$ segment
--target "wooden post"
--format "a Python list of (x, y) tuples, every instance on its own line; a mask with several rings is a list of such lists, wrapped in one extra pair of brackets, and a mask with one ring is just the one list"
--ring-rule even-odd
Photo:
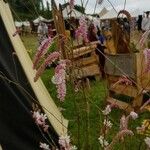
[(57, 33), (59, 37), (58, 44), (58, 50), (60, 50), (63, 56), (63, 59), (66, 59), (67, 58), (65, 48), (65, 42), (66, 44), (65, 39), (65, 35), (66, 37), (65, 31), (65, 27), (64, 18), (63, 18), (61, 5), (59, 5), (59, 9), (58, 9), (54, 0), (51, 0), (52, 9), (53, 19), (54, 17), (54, 22), (56, 30), (56, 34)]

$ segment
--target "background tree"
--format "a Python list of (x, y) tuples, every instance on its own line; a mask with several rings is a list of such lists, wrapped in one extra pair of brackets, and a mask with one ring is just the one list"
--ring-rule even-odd
[(19, 20), (19, 18), (22, 20), (32, 20), (36, 18), (40, 15), (42, 15), (42, 16), (47, 18), (51, 18), (51, 12), (49, 7), (49, 3), (47, 3), (47, 7), (43, 5), (43, 0), (6, 0), (9, 4), (13, 13), (14, 18), (17, 20)]

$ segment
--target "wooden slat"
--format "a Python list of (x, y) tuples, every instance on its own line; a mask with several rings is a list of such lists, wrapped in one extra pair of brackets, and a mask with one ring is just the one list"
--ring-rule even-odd
[(150, 112), (150, 105), (148, 105), (144, 107), (144, 109)]
[(98, 66), (99, 65), (94, 64), (89, 66), (88, 66), (77, 69), (75, 69), (75, 74), (80, 78), (90, 76), (100, 75), (100, 71), (98, 70), (100, 70)]
[(145, 131), (141, 131), (137, 133), (147, 136), (150, 136), (150, 119), (146, 119), (142, 122), (142, 126), (144, 126), (146, 130)]
[(96, 56), (94, 54), (93, 56), (85, 58), (80, 58), (82, 59), (75, 60), (75, 65), (80, 66), (84, 66), (89, 65), (95, 63), (99, 64), (98, 63), (98, 60)]
[(116, 99), (109, 97), (107, 98), (107, 102), (108, 102), (112, 104), (116, 104), (119, 108), (124, 110), (128, 112), (131, 112), (133, 109), (130, 104), (129, 104), (125, 102), (120, 101)]
[(118, 84), (114, 86), (112, 85), (110, 88), (110, 90), (118, 94), (121, 94), (126, 95), (132, 97), (136, 97), (138, 95), (138, 91), (136, 87), (129, 85)]
[(96, 47), (95, 43), (94, 45), (85, 46), (77, 49), (74, 49), (73, 52), (74, 58), (76, 58), (84, 55), (92, 52), (95, 51)]

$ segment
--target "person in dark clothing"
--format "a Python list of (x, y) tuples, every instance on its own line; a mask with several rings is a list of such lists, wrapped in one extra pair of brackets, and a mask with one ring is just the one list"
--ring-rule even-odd
[(101, 44), (103, 45), (105, 41), (105, 38), (101, 32), (99, 28), (97, 28), (97, 37)]
[(142, 15), (139, 15), (138, 18), (137, 23), (138, 31), (142, 31)]
[[(103, 79), (105, 76), (104, 67), (105, 61), (104, 52), (104, 48), (100, 42), (98, 45), (97, 43), (96, 54), (98, 55), (99, 59), (100, 70), (102, 74)], [(88, 29), (88, 38), (90, 42), (97, 41), (99, 40), (97, 34), (97, 30), (94, 25), (95, 24), (90, 24), (89, 28)]]
[(123, 21), (123, 27), (124, 31), (126, 31), (129, 35), (130, 33), (130, 25), (127, 19), (128, 18), (123, 18), (124, 23)]

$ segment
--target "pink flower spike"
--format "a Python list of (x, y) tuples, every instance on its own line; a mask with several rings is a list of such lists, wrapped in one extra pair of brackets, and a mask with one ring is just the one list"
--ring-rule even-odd
[(132, 118), (134, 120), (138, 118), (138, 114), (132, 111), (131, 113), (130, 111), (130, 115)]
[(42, 42), (37, 51), (33, 61), (33, 69), (35, 69), (40, 60), (46, 53), (48, 49), (48, 48), (50, 45), (52, 41), (51, 37), (48, 38), (43, 41)]
[(146, 137), (144, 140), (148, 148), (150, 149), (150, 137)]
[(64, 150), (71, 150), (69, 149), (70, 145), (70, 136), (66, 135), (63, 135), (59, 137), (59, 142), (58, 140), (59, 145), (63, 147), (64, 148), (66, 149)]
[(105, 110), (102, 111), (103, 114), (106, 115), (110, 114), (111, 110), (111, 106), (109, 105), (107, 105), (105, 109)]
[(60, 55), (60, 53), (58, 52), (54, 52), (50, 54), (49, 54), (45, 61), (38, 69), (34, 78), (34, 82), (36, 82), (40, 76), (41, 76), (45, 69), (47, 65), (51, 65), (52, 63), (58, 59), (59, 59)]
[(42, 114), (41, 112), (41, 115), (39, 111), (34, 111), (32, 117), (33, 115), (33, 119), (34, 119), (36, 124), (41, 127), (44, 131), (45, 132), (47, 132), (49, 127), (50, 126), (46, 125), (46, 122), (45, 122), (47, 118), (46, 114)]
[(55, 74), (52, 78), (52, 82), (56, 85), (57, 91), (57, 98), (61, 100), (59, 101), (64, 101), (64, 99), (66, 95), (66, 68), (67, 64), (70, 64), (70, 61), (68, 60), (61, 60), (60, 62), (59, 60), (59, 64), (56, 66), (55, 70)]
[(150, 30), (146, 30), (148, 31), (145, 31), (143, 35), (142, 36), (142, 37), (139, 42), (141, 47), (143, 47), (144, 44), (149, 35), (150, 31)]
[(48, 145), (45, 143), (40, 142), (40, 148), (42, 148), (44, 150), (50, 150), (49, 145)]
[(45, 65), (48, 66), (46, 65), (51, 65), (55, 60), (59, 59), (60, 55), (61, 56), (59, 52), (54, 52), (50, 54), (49, 54), (45, 61)]
[(86, 22), (85, 17), (81, 17), (79, 21), (79, 26), (77, 30), (75, 31), (75, 35), (78, 40), (80, 36), (81, 37), (82, 37), (84, 41), (84, 42), (88, 42), (89, 41), (87, 35), (88, 28), (87, 25), (87, 20)]
[(120, 130), (124, 130), (127, 129), (127, 124), (125, 115), (122, 115), (121, 119), (120, 120)]
[(127, 85), (132, 85), (132, 81), (130, 81), (128, 77), (124, 75), (119, 79), (119, 83), (121, 83)]
[(146, 49), (142, 52), (144, 53), (145, 61), (145, 62), (147, 66), (146, 67), (146, 71), (149, 72), (150, 70), (150, 49)]

